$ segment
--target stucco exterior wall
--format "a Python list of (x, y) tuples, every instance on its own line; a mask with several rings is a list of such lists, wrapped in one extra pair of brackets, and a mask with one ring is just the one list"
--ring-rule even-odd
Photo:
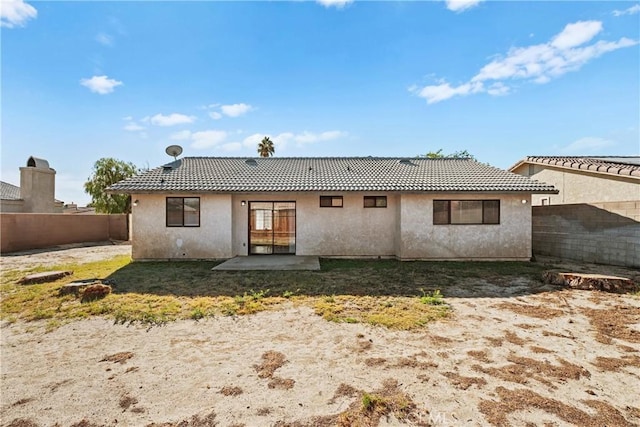
[(534, 206), (542, 205), (542, 199), (547, 199), (549, 205), (622, 201), (640, 201), (640, 179), (621, 176), (598, 174), (592, 172), (580, 171), (543, 165), (531, 165), (525, 163), (514, 170), (514, 172), (531, 178), (535, 180), (551, 184), (559, 190), (559, 194), (534, 195), (532, 202)]
[(172, 197), (200, 197), (200, 227), (166, 227), (166, 195), (132, 194), (132, 200), (138, 201), (136, 206), (132, 206), (132, 256), (133, 260), (156, 259), (204, 259), (231, 258), (234, 254), (232, 248), (232, 214), (231, 195), (213, 195), (171, 194)]
[[(403, 259), (446, 259), (507, 260), (529, 260), (531, 256), (531, 200), (529, 195), (495, 194), (474, 195), (452, 194), (423, 195), (418, 194), (402, 194), (400, 200), (400, 220), (401, 232), (398, 258)], [(500, 224), (466, 225), (433, 225), (433, 199), (456, 200), (465, 200), (500, 199)]]
[[(402, 259), (427, 259), (528, 260), (531, 256), (531, 199), (529, 195), (497, 194), (485, 195), (435, 194), (354, 193), (322, 193), (322, 195), (343, 195), (343, 208), (319, 207), (319, 193), (286, 193), (218, 195), (200, 195), (201, 216), (200, 227), (166, 227), (166, 195), (132, 195), (139, 202), (133, 207), (132, 224), (133, 259), (210, 259), (249, 255), (249, 203), (257, 201), (296, 202), (296, 254), (335, 257), (396, 257)], [(500, 199), (500, 225), (433, 225), (433, 203), (434, 199), (469, 200)], [(363, 208), (364, 195), (387, 195), (387, 208)], [(175, 196), (195, 197), (191, 194), (182, 195)]]
[[(319, 207), (319, 193), (272, 193), (263, 195), (247, 194), (238, 194), (233, 196), (234, 255), (248, 255), (248, 227), (249, 201), (296, 201), (296, 255), (371, 257), (391, 257), (395, 255), (396, 212), (398, 196), (393, 194), (371, 193), (323, 192), (322, 196), (343, 195), (343, 208)], [(387, 195), (387, 208), (363, 208), (363, 199), (364, 195)], [(240, 205), (243, 200), (248, 203), (244, 206)]]

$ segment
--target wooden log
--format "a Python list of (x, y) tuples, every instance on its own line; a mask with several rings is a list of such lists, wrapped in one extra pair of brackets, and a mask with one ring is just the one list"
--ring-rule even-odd
[(73, 274), (73, 271), (51, 271), (47, 272), (36, 273), (25, 276), (18, 281), (19, 284), (31, 284), (51, 282), (59, 279)]
[(568, 273), (549, 271), (543, 272), (543, 281), (546, 283), (568, 287), (573, 289), (602, 291), (616, 293), (624, 293), (633, 292), (638, 289), (636, 285), (631, 279), (622, 277), (595, 274), (575, 273)]

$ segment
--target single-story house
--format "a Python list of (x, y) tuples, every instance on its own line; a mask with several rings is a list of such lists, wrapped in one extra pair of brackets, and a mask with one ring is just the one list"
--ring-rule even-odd
[(64, 203), (54, 198), (55, 188), (55, 179), (56, 171), (49, 167), (49, 161), (31, 156), (27, 160), (25, 167), (20, 167), (20, 187), (6, 182), (0, 181), (0, 212), (7, 213), (61, 213), (63, 208)]
[(264, 254), (289, 254), (334, 257), (387, 257), (407, 260), (529, 260), (531, 256), (531, 194), (555, 194), (555, 187), (469, 159), (385, 158), (363, 157), (309, 158), (251, 158), (185, 157), (112, 185), (108, 192), (130, 194), (132, 198), (132, 257), (137, 260), (162, 259), (211, 259)]
[(640, 156), (528, 156), (511, 167), (509, 171), (540, 181), (553, 185), (559, 191), (556, 195), (548, 194), (533, 196), (532, 205), (546, 205), (613, 202), (640, 201)]

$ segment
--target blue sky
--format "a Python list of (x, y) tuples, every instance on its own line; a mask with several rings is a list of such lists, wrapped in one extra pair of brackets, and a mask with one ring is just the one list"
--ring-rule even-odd
[(258, 141), (267, 134), (275, 141), (275, 156), (411, 156), (441, 149), (446, 153), (466, 149), (482, 161), (505, 169), (527, 155), (640, 155), (640, 2), (433, 1), (429, 2), (304, 1), (280, 2), (75, 2), (2, 0), (1, 57), (1, 179), (19, 185), (19, 169), (30, 155), (46, 158), (57, 172), (56, 198), (82, 204), (91, 201), (82, 188), (97, 158), (112, 157), (153, 168), (170, 160), (163, 150), (173, 143), (184, 147), (183, 156), (255, 156)]

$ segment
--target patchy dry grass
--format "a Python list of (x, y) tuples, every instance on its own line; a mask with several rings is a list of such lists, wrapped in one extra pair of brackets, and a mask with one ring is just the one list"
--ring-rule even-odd
[(583, 403), (594, 410), (595, 414), (586, 412), (557, 400), (541, 396), (533, 391), (525, 389), (511, 390), (501, 387), (496, 387), (499, 401), (485, 400), (480, 401), (479, 408), (490, 424), (498, 426), (511, 425), (508, 418), (511, 413), (533, 409), (538, 409), (556, 416), (565, 422), (586, 427), (613, 426), (632, 426), (617, 409), (605, 402), (592, 400), (584, 400)]
[(360, 399), (353, 402), (347, 410), (337, 415), (337, 417), (331, 417), (331, 424), (327, 423), (324, 425), (335, 425), (340, 427), (361, 426), (375, 426), (379, 425), (381, 418), (393, 414), (398, 420), (405, 421), (412, 421), (415, 416), (416, 405), (408, 395), (400, 390), (397, 380), (391, 379), (387, 379), (379, 390), (372, 392), (362, 392)]
[(129, 359), (133, 357), (135, 355), (131, 352), (120, 352), (105, 357), (99, 362), (110, 362), (124, 364)]
[[(319, 272), (311, 271), (211, 272), (216, 262), (148, 262), (132, 263), (126, 255), (99, 262), (34, 268), (26, 271), (3, 271), (0, 286), (0, 318), (8, 322), (47, 320), (46, 329), (52, 330), (71, 320), (99, 316), (111, 317), (118, 323), (139, 322), (149, 324), (159, 324), (179, 319), (197, 320), (218, 315), (244, 315), (280, 307), (284, 303), (311, 307), (327, 320), (339, 322), (362, 322), (400, 329), (412, 329), (448, 315), (449, 309), (447, 304), (433, 305), (421, 303), (424, 288), (431, 289), (424, 275), (433, 265), (426, 263), (402, 263), (395, 261), (361, 261), (323, 260), (323, 270)], [(60, 295), (60, 288), (68, 282), (88, 278), (110, 279), (115, 282), (112, 293), (103, 299), (83, 302), (79, 295)], [(30, 285), (18, 285), (17, 281), (24, 275), (49, 270), (72, 270), (74, 275), (49, 283)], [(446, 281), (447, 274), (459, 274), (465, 263), (459, 263), (453, 273), (439, 267), (440, 279)], [(469, 268), (466, 275), (481, 274)], [(413, 278), (408, 282), (405, 274)]]
[(632, 343), (640, 343), (640, 331), (631, 327), (640, 321), (640, 308), (631, 306), (617, 306), (612, 308), (602, 309), (582, 308), (581, 311), (589, 320), (592, 326), (596, 329), (597, 333), (596, 340), (605, 344), (611, 344), (613, 338)]
[(603, 371), (618, 371), (622, 368), (629, 366), (638, 367), (640, 368), (640, 357), (635, 355), (624, 355), (620, 358), (604, 357), (598, 356), (595, 361), (591, 363), (598, 368)]
[(583, 376), (587, 378), (591, 376), (590, 372), (580, 366), (571, 363), (561, 358), (557, 358), (559, 364), (555, 365), (546, 360), (542, 361), (530, 358), (511, 355), (506, 358), (510, 363), (499, 368), (491, 367), (483, 367), (479, 365), (472, 365), (474, 371), (483, 373), (505, 381), (521, 384), (527, 384), (531, 380), (535, 380), (551, 388), (556, 388), (553, 381), (563, 383), (570, 379), (576, 380)]
[(417, 298), (401, 297), (383, 297), (363, 296), (341, 295), (339, 296), (321, 297), (315, 299), (314, 308), (317, 314), (330, 321), (346, 323), (359, 323), (363, 322), (375, 325), (381, 325), (389, 328), (407, 330), (423, 326), (432, 321), (449, 316), (449, 305), (431, 305), (423, 303)]
[(238, 396), (242, 394), (243, 394), (243, 392), (242, 388), (235, 386), (223, 386), (219, 392), (219, 393), (225, 396)]
[[(450, 309), (443, 297), (468, 296), (483, 292), (481, 287), (466, 286), (464, 281), (471, 278), (495, 284), (497, 291), (512, 292), (511, 282), (517, 279), (538, 280), (542, 271), (550, 267), (544, 264), (512, 262), (401, 262), (393, 260), (359, 260), (321, 259), (321, 271), (210, 271), (219, 261), (167, 262), (131, 262), (128, 256), (119, 256), (105, 261), (4, 271), (0, 280), (0, 319), (8, 322), (46, 320), (46, 330), (52, 330), (71, 320), (99, 316), (109, 317), (120, 323), (136, 322), (158, 324), (180, 319), (198, 320), (214, 316), (229, 316), (249, 314), (280, 307), (284, 304), (309, 306), (327, 320), (346, 323), (361, 322), (404, 330), (419, 328), (430, 322), (450, 316)], [(88, 278), (110, 279), (115, 282), (112, 293), (99, 300), (83, 302), (75, 295), (59, 295), (60, 289), (67, 282)], [(74, 275), (50, 283), (18, 286), (17, 281), (26, 274), (52, 270), (72, 270)]]
[(473, 385), (477, 385), (477, 388), (481, 388), (487, 384), (487, 382), (484, 378), (478, 377), (470, 377), (462, 376), (455, 372), (445, 372), (441, 374), (448, 378), (452, 385), (461, 390), (466, 390)]
[(257, 373), (259, 378), (272, 378), (275, 371), (286, 363), (286, 359), (285, 355), (279, 352), (270, 350), (266, 352), (262, 355), (262, 363), (259, 365), (255, 365), (253, 366)]
[(510, 310), (514, 313), (536, 318), (545, 319), (561, 316), (565, 314), (562, 310), (548, 307), (544, 305), (539, 305), (523, 304), (508, 302), (502, 302), (494, 305), (494, 308)]

